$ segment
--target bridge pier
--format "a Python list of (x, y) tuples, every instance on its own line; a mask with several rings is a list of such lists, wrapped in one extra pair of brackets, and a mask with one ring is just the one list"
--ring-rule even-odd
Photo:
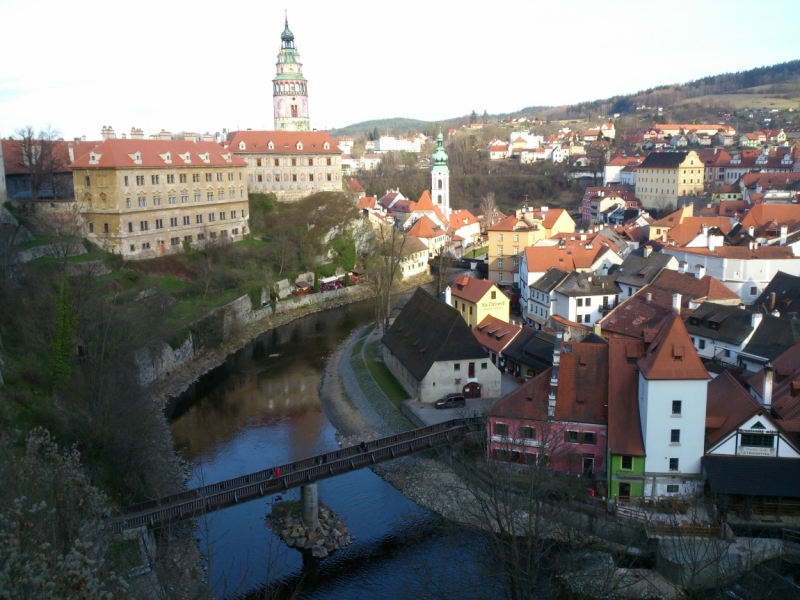
[(319, 506), (318, 489), (316, 483), (311, 483), (301, 487), (301, 492), (302, 518), (303, 524), (307, 527), (317, 527), (319, 524)]

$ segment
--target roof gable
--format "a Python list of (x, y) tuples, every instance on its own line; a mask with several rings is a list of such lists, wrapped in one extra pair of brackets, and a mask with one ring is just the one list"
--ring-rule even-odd
[(384, 344), (417, 380), (422, 380), (436, 361), (484, 359), (488, 356), (475, 338), (466, 323), (455, 309), (434, 298), (419, 287), (396, 319), (382, 340)]
[(647, 380), (705, 380), (710, 379), (708, 373), (696, 352), (684, 325), (676, 313), (672, 312), (668, 317), (648, 348), (644, 356), (638, 360), (639, 370)]

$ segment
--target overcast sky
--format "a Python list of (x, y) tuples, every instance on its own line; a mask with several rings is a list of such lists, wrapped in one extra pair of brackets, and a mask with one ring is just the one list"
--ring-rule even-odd
[(595, 99), (724, 72), (743, 70), (800, 58), (800, 3), (796, 0), (587, 0), (404, 1), (400, 2), (306, 0), (213, 2), (206, 1), (144, 0), (128, 3), (88, 0), (0, 0), (0, 128), (3, 138), (27, 124), (40, 128), (50, 124), (68, 138), (84, 135), (97, 140), (102, 125), (112, 125), (119, 134), (140, 126), (147, 134), (161, 130), (203, 132), (247, 128), (273, 128), (271, 87), (286, 7), (309, 86), (311, 127), (332, 128), (374, 118), (406, 117), (430, 120), (456, 117), (473, 111), (510, 112), (530, 105), (555, 105)]

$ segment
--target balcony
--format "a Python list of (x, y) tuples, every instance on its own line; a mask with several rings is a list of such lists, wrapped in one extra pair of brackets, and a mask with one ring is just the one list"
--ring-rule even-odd
[(605, 304), (601, 304), (598, 310), (604, 316), (607, 314), (616, 307), (616, 303), (603, 303)]

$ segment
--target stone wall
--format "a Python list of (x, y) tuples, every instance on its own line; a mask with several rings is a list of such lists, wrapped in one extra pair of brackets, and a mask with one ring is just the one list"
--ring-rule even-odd
[[(372, 292), (368, 285), (358, 285), (331, 291), (291, 298), (277, 303), (274, 307), (270, 306), (253, 309), (250, 297), (245, 295), (211, 311), (190, 325), (190, 330), (202, 322), (208, 323), (221, 318), (222, 342), (236, 337), (244, 327), (276, 315), (281, 315), (304, 308), (324, 308), (328, 305), (341, 304), (362, 300), (371, 296)], [(190, 332), (185, 341), (176, 350), (165, 342), (141, 349), (136, 355), (135, 360), (139, 370), (139, 379), (142, 385), (149, 385), (170, 373), (180, 366), (194, 359), (202, 348), (195, 332)]]

